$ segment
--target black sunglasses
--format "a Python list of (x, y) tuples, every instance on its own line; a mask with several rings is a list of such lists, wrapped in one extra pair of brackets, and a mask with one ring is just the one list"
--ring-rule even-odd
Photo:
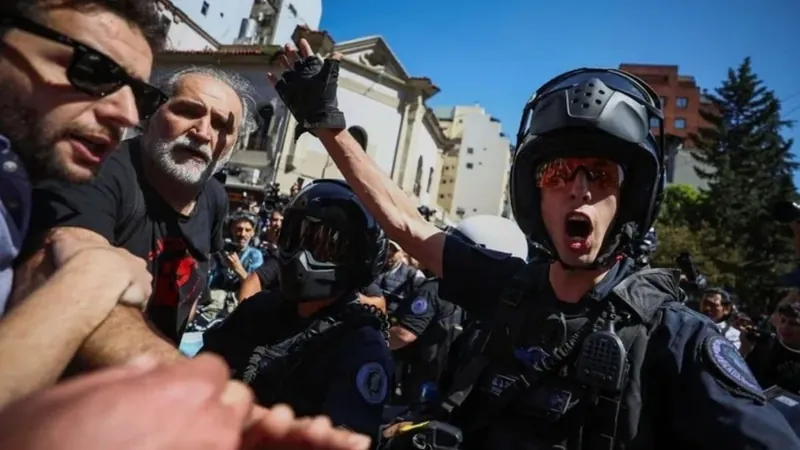
[(16, 28), (38, 36), (73, 48), (74, 52), (70, 63), (66, 71), (67, 77), (72, 86), (79, 90), (96, 97), (104, 97), (113, 93), (126, 86), (130, 86), (135, 98), (140, 120), (148, 119), (168, 100), (167, 96), (157, 88), (141, 80), (132, 77), (114, 60), (98, 51), (84, 44), (31, 20), (22, 17), (0, 15), (0, 28)]

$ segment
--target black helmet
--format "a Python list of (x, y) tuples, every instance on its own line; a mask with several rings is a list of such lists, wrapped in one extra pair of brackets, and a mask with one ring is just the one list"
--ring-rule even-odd
[[(623, 168), (624, 174), (616, 215), (604, 239), (594, 266), (609, 263), (616, 254), (629, 250), (631, 243), (649, 230), (657, 214), (665, 184), (664, 149), (664, 121), (659, 97), (646, 83), (634, 76), (620, 70), (583, 68), (560, 75), (542, 86), (526, 104), (517, 137), (517, 145), (509, 183), (511, 203), (515, 219), (532, 244), (546, 253), (553, 259), (560, 259), (541, 219), (540, 190), (532, 180), (535, 169), (542, 163), (557, 157), (603, 157), (614, 161)], [(659, 139), (650, 132), (651, 124), (659, 129)]]
[(351, 291), (355, 291), (372, 282), (386, 264), (388, 243), (383, 230), (366, 210), (348, 185), (344, 181), (324, 179), (312, 182), (302, 189), (285, 208), (283, 224), (277, 244), (280, 282), (282, 291), (287, 300), (300, 302), (330, 298)]

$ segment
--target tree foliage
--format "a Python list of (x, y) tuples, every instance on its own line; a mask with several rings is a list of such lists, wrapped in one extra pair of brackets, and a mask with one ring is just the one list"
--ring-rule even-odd
[(675, 265), (666, 260), (681, 251), (693, 251), (698, 266), (713, 282), (725, 285), (734, 290), (740, 300), (756, 308), (767, 303), (774, 296), (778, 276), (789, 270), (793, 251), (788, 228), (775, 222), (771, 216), (773, 203), (796, 196), (792, 175), (797, 166), (792, 160), (790, 150), (792, 142), (783, 138), (780, 130), (789, 124), (782, 119), (780, 102), (755, 74), (748, 57), (736, 70), (730, 68), (727, 78), (711, 97), (712, 107), (700, 113), (709, 125), (691, 137), (697, 147), (692, 156), (712, 169), (707, 171), (696, 169), (698, 176), (708, 182), (708, 188), (697, 193), (685, 186), (670, 187), (658, 222), (659, 250), (656, 260), (658, 264)]

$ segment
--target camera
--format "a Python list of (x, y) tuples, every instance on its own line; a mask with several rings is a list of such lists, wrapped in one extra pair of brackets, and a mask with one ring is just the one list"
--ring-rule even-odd
[(223, 247), (222, 251), (226, 253), (236, 253), (238, 249), (237, 248), (236, 244), (232, 242), (226, 242)]
[(773, 208), (772, 217), (777, 221), (781, 223), (791, 223), (800, 220), (800, 205), (790, 201), (781, 201), (774, 204)]
[(289, 202), (290, 198), (281, 194), (280, 191), (280, 183), (273, 183), (265, 187), (264, 194), (264, 199), (262, 207), (262, 210), (266, 212), (270, 212), (283, 207)]

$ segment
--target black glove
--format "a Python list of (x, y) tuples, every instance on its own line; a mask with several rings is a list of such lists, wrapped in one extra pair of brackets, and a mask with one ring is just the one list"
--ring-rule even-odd
[(337, 93), (340, 62), (329, 58), (323, 61), (314, 54), (302, 60), (296, 62), (291, 70), (287, 70), (275, 86), (276, 91), (284, 103), (298, 122), (295, 138), (299, 137), (304, 131), (310, 131), (313, 135), (317, 129), (346, 129), (346, 122), (343, 114), (338, 108)]

